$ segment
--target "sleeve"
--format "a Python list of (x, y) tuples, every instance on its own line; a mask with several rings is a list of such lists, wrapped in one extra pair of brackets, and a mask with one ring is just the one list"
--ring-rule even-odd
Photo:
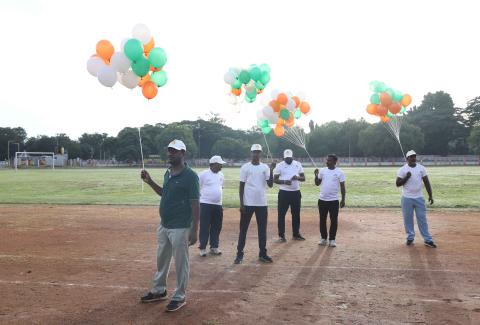
[(318, 178), (321, 180), (322, 178), (323, 180), (323, 176), (324, 170), (322, 167), (319, 172)]
[(298, 164), (299, 173), (304, 173), (304, 170), (302, 165), (299, 161)]
[(190, 186), (189, 195), (188, 195), (190, 200), (198, 200), (200, 195), (199, 194), (199, 179), (198, 175), (194, 172), (192, 172), (192, 182), (191, 180), (192, 185)]
[(265, 163), (264, 167), (265, 165), (264, 171), (265, 175), (265, 179), (267, 182), (270, 178), (270, 169)]
[(421, 176), (422, 178), (426, 176), (428, 176), (427, 173), (426, 169), (423, 165), (421, 169)]
[(202, 187), (204, 182), (204, 178), (205, 172), (203, 171), (198, 175), (199, 179), (199, 184), (200, 188)]
[(280, 164), (276, 165), (276, 166), (273, 172), (274, 175), (280, 175), (281, 173)]
[(340, 170), (339, 176), (339, 180), (340, 184), (341, 182), (345, 182), (346, 179), (344, 174), (343, 171)]
[(242, 182), (246, 182), (247, 180), (247, 166), (245, 165), (243, 165), (240, 170), (240, 181)]
[(224, 175), (225, 174), (221, 173), (220, 178), (221, 187), (224, 188), (224, 182), (225, 178), (224, 180)]
[(406, 174), (403, 167), (401, 168), (397, 171), (397, 177), (401, 178), (403, 179), (406, 175)]

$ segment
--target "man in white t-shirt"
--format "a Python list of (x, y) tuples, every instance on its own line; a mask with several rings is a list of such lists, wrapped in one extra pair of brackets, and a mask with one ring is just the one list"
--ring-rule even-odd
[(277, 208), (278, 212), (278, 230), (279, 238), (277, 242), (281, 243), (286, 242), (285, 233), (285, 217), (289, 208), (291, 208), (293, 240), (306, 240), (300, 233), (300, 216), (301, 200), (300, 183), (305, 181), (304, 171), (301, 163), (293, 159), (293, 151), (287, 148), (284, 152), (284, 161), (283, 161), (277, 165), (274, 171), (274, 183), (279, 184), (280, 188), (278, 194), (278, 204)]
[(210, 253), (214, 255), (220, 255), (221, 251), (219, 248), (219, 237), (222, 227), (223, 216), (222, 199), (224, 180), (224, 176), (221, 171), (222, 167), (225, 163), (220, 156), (212, 156), (209, 161), (209, 169), (204, 171), (199, 174), (200, 195), (200, 225), (199, 242), (200, 256), (204, 257), (207, 255), (206, 250), (206, 245), (210, 239)]
[(251, 147), (251, 162), (245, 164), (241, 167), (240, 174), (240, 184), (239, 188), (240, 206), (240, 230), (237, 248), (237, 255), (234, 263), (238, 264), (242, 263), (244, 255), (244, 250), (249, 224), (254, 213), (257, 221), (259, 248), (259, 261), (266, 263), (272, 263), (272, 259), (267, 254), (266, 246), (267, 228), (267, 220), (268, 212), (266, 192), (268, 187), (273, 187), (273, 170), (276, 165), (273, 161), (269, 168), (266, 164), (260, 162), (262, 152), (262, 148), (260, 144), (253, 144)]
[[(321, 237), (319, 245), (326, 246), (328, 242), (329, 247), (336, 247), (336, 234), (338, 226), (338, 219), (339, 207), (342, 208), (345, 206), (345, 197), (346, 193), (345, 186), (345, 178), (344, 174), (336, 165), (338, 159), (335, 154), (328, 154), (326, 162), (327, 167), (321, 168), (320, 171), (316, 168), (314, 172), (315, 178), (315, 185), (320, 186), (320, 194), (318, 202), (318, 206), (320, 218), (320, 229)], [(330, 220), (331, 222), (329, 231), (327, 234), (327, 215), (330, 214)], [(342, 197), (340, 203), (338, 199), (338, 192), (340, 188)]]
[(396, 187), (403, 186), (401, 203), (405, 229), (407, 235), (406, 246), (413, 245), (415, 235), (414, 228), (414, 221), (413, 217), (415, 212), (418, 227), (424, 240), (424, 244), (429, 247), (436, 248), (428, 229), (425, 202), (422, 191), (422, 183), (424, 184), (428, 194), (430, 204), (434, 204), (431, 187), (425, 167), (416, 163), (416, 155), (415, 151), (411, 150), (406, 153), (407, 163), (397, 171)]

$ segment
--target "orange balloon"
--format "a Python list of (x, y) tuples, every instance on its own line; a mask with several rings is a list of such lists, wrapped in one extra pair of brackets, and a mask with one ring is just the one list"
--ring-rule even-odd
[(283, 127), (278, 125), (274, 128), (274, 134), (278, 137), (282, 137), (285, 133), (285, 131)]
[(289, 128), (291, 128), (295, 123), (294, 117), (292, 112), (291, 114), (290, 112), (290, 118), (285, 122), (285, 126)]
[(411, 104), (412, 100), (411, 96), (408, 94), (404, 94), (401, 101), (400, 100), (401, 105), (405, 107)]
[(400, 111), (402, 107), (400, 104), (401, 103), (397, 103), (393, 102), (388, 108), (391, 113), (394, 114), (398, 114)]
[(280, 93), (277, 97), (277, 102), (278, 102), (283, 105), (286, 105), (288, 102), (288, 96), (284, 93)]
[(300, 97), (294, 96), (292, 96), (292, 99), (295, 103), (295, 107), (298, 108), (301, 102), (302, 101), (298, 98)]
[(284, 120), (280, 118), (280, 120), (279, 118), (276, 125), (281, 127), (281, 126), (285, 125), (285, 120)]
[(380, 94), (380, 100), (381, 104), (385, 106), (389, 106), (392, 102), (392, 98), (388, 93), (384, 92)]
[(105, 60), (109, 62), (114, 52), (114, 48), (112, 44), (107, 40), (102, 40), (97, 43), (96, 48), (96, 52), (98, 56)]
[(269, 102), (269, 106), (274, 110), (274, 112), (278, 113), (280, 109), (280, 105), (276, 100), (272, 100)]
[(154, 82), (150, 81), (148, 81), (144, 83), (142, 87), (142, 92), (145, 98), (149, 99), (149, 100), (153, 98), (157, 95), (158, 91), (158, 89)]
[(377, 110), (377, 115), (381, 116), (385, 116), (388, 112), (388, 107), (383, 105), (378, 105)]
[(377, 114), (377, 110), (378, 106), (377, 104), (369, 104), (366, 109), (368, 113), (372, 115), (376, 115)]
[(303, 101), (300, 105), (300, 111), (304, 114), (308, 114), (310, 110), (310, 106), (307, 102)]
[(150, 81), (151, 77), (150, 79), (150, 74), (145, 75), (144, 77), (140, 78), (138, 82), (138, 86), (143, 87), (144, 84), (148, 81)]
[(380, 118), (382, 122), (386, 123), (391, 119), (389, 117), (385, 116), (381, 116)]
[(154, 48), (155, 44), (153, 37), (151, 37), (148, 43), (144, 45), (144, 53), (148, 58), (148, 55), (153, 48)]
[(231, 91), (231, 93), (235, 95), (236, 96), (240, 96), (242, 92), (242, 91), (243, 90), (239, 89), (232, 88)]

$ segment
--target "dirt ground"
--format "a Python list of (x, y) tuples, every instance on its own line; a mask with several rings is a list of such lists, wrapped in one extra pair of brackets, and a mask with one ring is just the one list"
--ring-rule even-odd
[[(238, 229), (239, 215), (235, 209), (225, 210), (224, 226), (221, 235), (222, 256), (199, 257), (197, 246), (191, 248), (191, 267), (186, 306), (173, 314), (164, 312), (166, 302), (139, 304), (139, 297), (148, 291), (155, 268), (155, 233), (159, 220), (157, 207), (93, 206), (0, 205), (0, 324), (34, 323), (43, 324), (198, 324), (206, 325), (227, 324), (423, 324), (480, 324), (480, 212), (442, 211), (429, 213), (430, 230), (439, 247), (435, 249), (425, 247), (419, 234), (413, 247), (405, 246), (403, 225), (400, 212), (393, 210), (341, 210), (336, 248), (319, 246), (318, 213), (315, 209), (302, 209), (301, 231), (308, 240), (300, 242), (275, 243), (276, 227), (276, 210), (270, 210), (267, 248), (274, 261), (271, 265), (258, 264), (257, 225), (253, 218), (248, 235), (244, 265), (233, 265)], [(173, 267), (169, 276), (168, 291), (172, 292), (175, 286), (175, 273)], [(291, 222), (288, 216), (287, 233), (291, 237)]]

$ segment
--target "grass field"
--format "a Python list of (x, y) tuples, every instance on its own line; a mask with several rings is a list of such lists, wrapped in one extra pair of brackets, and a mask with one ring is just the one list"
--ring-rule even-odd
[[(138, 205), (157, 205), (159, 199), (146, 184), (142, 194), (138, 169), (86, 169), (22, 170), (16, 171), (4, 169), (0, 171), (0, 203), (30, 204), (35, 203), (62, 204), (115, 204)], [(342, 168), (346, 175), (347, 207), (399, 207), (400, 191), (394, 184), (397, 168), (384, 167), (382, 168)], [(436, 208), (480, 208), (480, 167), (429, 167), (427, 169), (432, 185)], [(238, 207), (238, 190), (239, 168), (224, 168), (226, 182), (224, 193), (224, 207)], [(306, 169), (307, 182), (302, 186), (302, 206), (316, 206), (319, 188), (313, 185), (313, 169)], [(276, 185), (268, 191), (269, 206), (276, 206), (278, 188)], [(155, 180), (161, 181), (165, 169), (151, 169), (150, 173)]]

